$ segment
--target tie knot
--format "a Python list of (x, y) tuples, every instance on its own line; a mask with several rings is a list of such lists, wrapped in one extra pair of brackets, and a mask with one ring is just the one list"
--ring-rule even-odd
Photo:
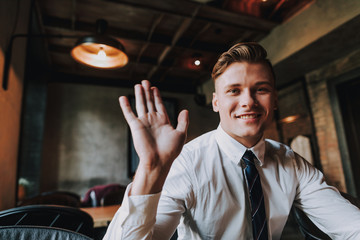
[(255, 157), (252, 151), (248, 150), (247, 149), (242, 158), (244, 161), (246, 165), (253, 164), (254, 164), (254, 159)]

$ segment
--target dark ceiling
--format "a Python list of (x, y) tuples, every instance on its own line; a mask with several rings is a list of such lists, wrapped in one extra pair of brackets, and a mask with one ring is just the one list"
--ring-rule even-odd
[[(36, 7), (39, 18), (41, 33), (48, 35), (62, 35), (64, 38), (54, 37), (46, 38), (46, 46), (50, 67), (54, 77), (78, 82), (102, 84), (116, 86), (131, 86), (143, 79), (149, 79), (162, 90), (195, 93), (197, 86), (209, 79), (211, 70), (218, 56), (234, 43), (246, 41), (261, 41), (272, 29), (298, 12), (314, 0), (166, 0), (36, 0)], [(70, 51), (75, 44), (78, 37), (95, 33), (96, 29), (95, 23), (97, 19), (105, 19), (108, 23), (107, 34), (119, 40), (124, 46), (129, 57), (129, 63), (123, 68), (112, 70), (100, 70), (81, 65), (73, 60), (70, 55)], [(197, 67), (193, 62), (195, 57), (200, 57), (202, 63)]]

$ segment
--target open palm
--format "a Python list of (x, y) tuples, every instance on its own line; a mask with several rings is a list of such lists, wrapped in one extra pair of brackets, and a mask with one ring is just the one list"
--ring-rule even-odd
[(136, 108), (138, 117), (134, 114), (126, 97), (120, 97), (119, 101), (126, 120), (130, 127), (134, 143), (135, 149), (140, 159), (139, 168), (141, 167), (144, 172), (150, 172), (153, 170), (159, 171), (167, 174), (173, 161), (179, 154), (185, 142), (188, 123), (188, 113), (185, 109), (179, 114), (177, 127), (173, 128), (170, 122), (165, 108), (162, 102), (158, 89), (153, 87), (151, 89), (149, 81), (144, 80), (141, 85), (139, 84), (135, 86)]

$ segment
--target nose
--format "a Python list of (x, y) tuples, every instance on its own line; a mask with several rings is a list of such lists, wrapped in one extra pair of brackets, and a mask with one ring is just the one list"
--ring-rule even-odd
[(244, 89), (240, 95), (240, 103), (241, 107), (248, 108), (252, 108), (255, 103), (256, 105), (256, 99), (255, 97), (250, 90), (251, 89), (246, 89), (245, 91)]

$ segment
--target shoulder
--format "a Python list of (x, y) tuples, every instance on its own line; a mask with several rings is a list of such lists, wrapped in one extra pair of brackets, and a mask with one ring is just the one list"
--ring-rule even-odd
[(278, 142), (274, 140), (269, 139), (265, 139), (265, 150), (267, 155), (273, 156), (290, 157), (294, 157), (294, 151), (288, 146), (282, 143)]
[(194, 139), (185, 144), (182, 152), (186, 152), (188, 153), (206, 150), (206, 148), (208, 148), (212, 146), (214, 144), (216, 144), (215, 135), (216, 130), (215, 130), (205, 133)]
[(265, 156), (266, 158), (276, 162), (284, 166), (287, 165), (292, 165), (296, 166), (300, 164), (299, 161), (301, 161), (301, 157), (292, 150), (288, 145), (269, 139), (265, 139)]
[(203, 163), (204, 165), (204, 159), (208, 163), (210, 163), (210, 159), (209, 156), (212, 155), (215, 157), (217, 149), (218, 149), (216, 140), (215, 135), (216, 130), (214, 130), (203, 134), (185, 144), (178, 158), (174, 161), (173, 165), (181, 166), (181, 169), (188, 170), (196, 168), (200, 168)]
[(313, 168), (307, 161), (287, 145), (270, 139), (265, 139), (265, 144), (266, 151), (265, 149), (266, 158), (276, 162), (281, 165), (284, 166), (290, 166), (296, 170), (297, 171), (303, 171), (309, 168)]

